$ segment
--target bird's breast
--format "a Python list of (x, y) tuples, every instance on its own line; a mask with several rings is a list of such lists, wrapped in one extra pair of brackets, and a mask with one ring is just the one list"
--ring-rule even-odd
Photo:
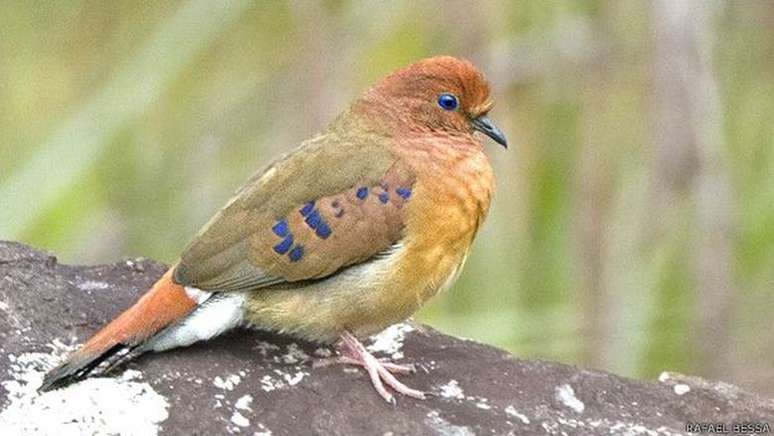
[(474, 152), (460, 153), (438, 157), (417, 170), (417, 178), (414, 188), (414, 201), (410, 202), (406, 211), (405, 245), (396, 273), (400, 276), (397, 280), (404, 283), (403, 287), (419, 304), (452, 284), (462, 267), (474, 238), (488, 211), (494, 187), (493, 171), (486, 157), (480, 149)]

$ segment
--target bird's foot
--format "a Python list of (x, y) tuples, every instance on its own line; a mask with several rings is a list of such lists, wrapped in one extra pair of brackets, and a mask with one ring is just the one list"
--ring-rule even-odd
[(413, 365), (406, 365), (396, 364), (385, 359), (378, 359), (365, 349), (362, 343), (350, 333), (345, 331), (341, 336), (341, 340), (337, 346), (340, 355), (338, 360), (342, 363), (361, 366), (367, 370), (375, 390), (389, 403), (396, 404), (395, 398), (387, 389), (385, 384), (397, 392), (410, 397), (420, 399), (426, 399), (426, 393), (409, 387), (398, 380), (392, 373), (405, 374), (415, 371)]

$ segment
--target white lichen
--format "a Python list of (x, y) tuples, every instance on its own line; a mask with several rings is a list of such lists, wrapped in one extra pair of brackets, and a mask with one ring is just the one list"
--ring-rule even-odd
[(120, 377), (102, 378), (90, 378), (68, 387), (44, 393), (37, 392), (45, 373), (61, 361), (61, 356), (76, 348), (72, 346), (63, 347), (61, 342), (49, 344), (55, 353), (25, 353), (18, 356), (8, 355), (9, 364), (8, 378), (0, 383), (8, 394), (8, 405), (0, 414), (0, 435), (55, 435), (59, 436), (89, 434), (154, 435), (158, 433), (160, 424), (168, 418), (168, 402), (160, 395), (147, 383), (136, 381), (143, 375), (137, 370), (127, 370)]
[(582, 413), (585, 409), (585, 405), (582, 401), (577, 398), (573, 389), (569, 384), (564, 384), (555, 388), (555, 396), (558, 401), (574, 411), (578, 413)]
[(514, 417), (519, 419), (522, 423), (526, 424), (530, 424), (530, 421), (527, 416), (517, 411), (513, 405), (510, 405), (505, 408), (506, 415), (507, 414)]
[(425, 423), (429, 426), (434, 429), (436, 434), (444, 436), (475, 436), (475, 434), (469, 427), (452, 424), (443, 418), (438, 411), (432, 411), (426, 414)]
[(328, 358), (332, 356), (333, 354), (331, 350), (327, 348), (321, 347), (316, 349), (315, 349), (313, 353), (316, 357), (321, 358)]
[(673, 386), (673, 390), (675, 394), (679, 395), (683, 395), (687, 393), (691, 390), (690, 386), (686, 384), (678, 383)]
[(234, 411), (230, 420), (232, 423), (240, 427), (249, 427), (250, 425), (250, 421), (238, 411)]
[(459, 384), (456, 380), (453, 379), (440, 387), (440, 393), (441, 397), (446, 398), (451, 398), (460, 400), (465, 399), (465, 395), (462, 389)]
[(274, 390), (279, 389), (286, 385), (280, 380), (274, 379), (271, 375), (267, 375), (263, 376), (260, 381), (262, 390), (266, 392), (270, 392)]
[(290, 343), (287, 347), (286, 353), (281, 357), (282, 362), (286, 364), (294, 364), (308, 361), (311, 357), (306, 353), (295, 343)]
[(493, 407), (487, 403), (486, 399), (484, 399), (482, 400), (475, 403), (475, 404), (477, 408), (485, 410), (489, 410)]
[(304, 377), (308, 375), (308, 373), (303, 371), (299, 371), (292, 375), (290, 374), (285, 374), (284, 373), (283, 378), (285, 381), (289, 386), (293, 386), (299, 383)]
[(213, 381), (214, 386), (224, 390), (230, 391), (241, 382), (241, 377), (236, 374), (232, 374), (223, 378), (216, 376)]
[(406, 323), (399, 323), (391, 326), (371, 338), (372, 342), (367, 348), (369, 352), (376, 353), (380, 352), (391, 356), (392, 359), (399, 359), (403, 358), (402, 346), (405, 339), (406, 334), (415, 330), (412, 326)]
[[(586, 420), (557, 416), (556, 421), (549, 424), (545, 422), (541, 424), (546, 433), (555, 435), (576, 434), (604, 434), (630, 436), (681, 436), (685, 434), (668, 428), (663, 426), (653, 429), (646, 426), (640, 423), (615, 420), (610, 420), (606, 418)], [(573, 430), (571, 433), (564, 430), (565, 427)]]
[(294, 386), (302, 381), (305, 377), (309, 376), (309, 372), (299, 369), (299, 367), (295, 367), (296, 369), (295, 373), (286, 372), (279, 369), (273, 369), (272, 371), (276, 376), (276, 377), (271, 374), (264, 375), (260, 380), (262, 389), (266, 392), (284, 388), (290, 386)]
[(107, 283), (98, 281), (90, 280), (85, 281), (77, 284), (79, 289), (87, 291), (92, 290), (101, 290), (109, 288), (111, 286)]
[(252, 396), (248, 394), (241, 397), (235, 402), (235, 408), (243, 410), (250, 411), (252, 410), (250, 406), (253, 400)]
[(272, 436), (272, 431), (265, 426), (264, 424), (260, 423), (256, 423), (254, 427), (252, 428), (257, 428), (257, 432), (256, 430), (253, 434), (253, 436)]
[(260, 341), (256, 344), (252, 348), (260, 353), (262, 357), (266, 357), (271, 352), (276, 351), (280, 349), (280, 347), (274, 344), (264, 341)]

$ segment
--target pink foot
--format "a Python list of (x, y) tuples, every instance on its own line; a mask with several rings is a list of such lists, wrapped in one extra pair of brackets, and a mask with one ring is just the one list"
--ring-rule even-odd
[(361, 342), (350, 333), (346, 331), (341, 335), (341, 341), (337, 347), (340, 353), (339, 361), (342, 363), (356, 365), (364, 367), (368, 373), (375, 390), (389, 403), (396, 404), (395, 397), (386, 389), (385, 384), (397, 392), (418, 399), (425, 399), (426, 395), (424, 392), (411, 388), (400, 382), (392, 373), (406, 374), (414, 371), (413, 365), (400, 365), (382, 359), (378, 359), (368, 352)]
[[(399, 374), (408, 374), (416, 372), (414, 365), (410, 364), (396, 364), (385, 358), (378, 358), (377, 360), (388, 372)], [(363, 361), (346, 355), (342, 355), (337, 358), (337, 362), (340, 363), (352, 365), (363, 366)]]

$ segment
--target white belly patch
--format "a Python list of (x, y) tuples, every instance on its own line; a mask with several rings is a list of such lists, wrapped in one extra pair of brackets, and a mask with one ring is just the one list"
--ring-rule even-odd
[(186, 286), (186, 293), (200, 304), (197, 308), (181, 321), (165, 330), (147, 344), (145, 348), (149, 350), (160, 351), (189, 345), (199, 341), (210, 339), (223, 333), (237, 326), (242, 322), (243, 306), (246, 296), (242, 293), (221, 293), (215, 294)]

